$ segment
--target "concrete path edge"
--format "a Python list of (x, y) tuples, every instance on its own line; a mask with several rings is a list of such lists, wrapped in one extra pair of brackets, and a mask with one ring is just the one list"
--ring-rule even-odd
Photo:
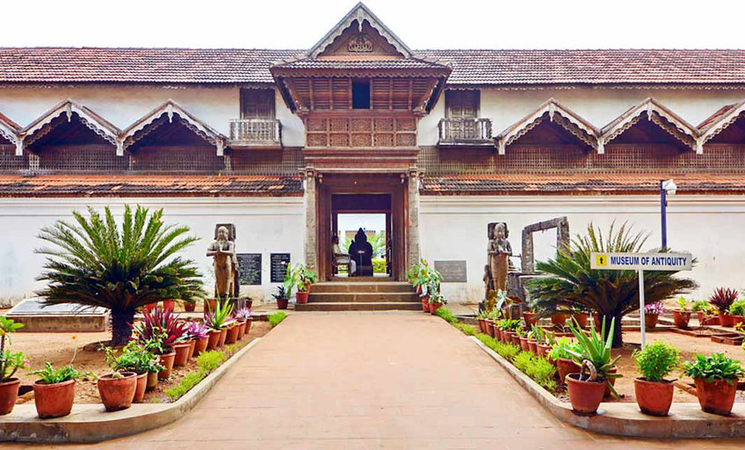
[(560, 421), (586, 430), (604, 434), (632, 437), (653, 438), (720, 438), (745, 436), (745, 404), (735, 404), (732, 415), (727, 417), (710, 414), (701, 411), (697, 403), (674, 403), (668, 417), (655, 417), (642, 414), (635, 403), (602, 403), (598, 415), (590, 416), (579, 416), (573, 412), (570, 405), (560, 401), (508, 361), (489, 348), (476, 338), (471, 336), (472, 341), (501, 366), (519, 384), (548, 411)]
[(262, 339), (256, 338), (240, 350), (183, 396), (174, 403), (166, 404), (135, 404), (126, 410), (114, 412), (106, 412), (101, 404), (88, 404), (74, 405), (72, 413), (62, 418), (42, 420), (38, 418), (33, 404), (17, 405), (13, 413), (7, 416), (0, 416), (0, 442), (69, 443), (83, 443), (98, 442), (139, 433), (163, 426), (179, 420), (195, 406), (227, 372), (237, 362)]

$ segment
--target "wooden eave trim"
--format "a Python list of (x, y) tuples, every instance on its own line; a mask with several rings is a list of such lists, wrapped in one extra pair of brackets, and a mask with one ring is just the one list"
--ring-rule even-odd
[(721, 115), (718, 119), (699, 129), (699, 138), (697, 144), (697, 153), (703, 153), (703, 145), (711, 139), (720, 133), (731, 125), (737, 120), (739, 116), (745, 112), (745, 100), (743, 100), (736, 104), (725, 113)]
[(441, 68), (432, 68), (414, 69), (410, 68), (400, 69), (376, 69), (366, 68), (362, 69), (330, 68), (289, 68), (273, 67), (270, 70), (275, 79), (284, 78), (309, 78), (332, 77), (347, 77), (356, 78), (379, 77), (402, 78), (402, 77), (413, 78), (448, 77), (452, 71), (450, 67), (444, 66)]

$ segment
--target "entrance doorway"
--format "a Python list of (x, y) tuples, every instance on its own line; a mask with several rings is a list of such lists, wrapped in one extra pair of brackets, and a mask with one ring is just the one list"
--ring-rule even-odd
[[(324, 176), (323, 182), (318, 185), (318, 236), (319, 274), (321, 279), (329, 281), (336, 280), (358, 281), (374, 279), (381, 280), (400, 280), (404, 274), (406, 247), (405, 183), (400, 176), (384, 175), (369, 175), (355, 176), (334, 174)], [(337, 251), (345, 254), (348, 258), (338, 257)]]

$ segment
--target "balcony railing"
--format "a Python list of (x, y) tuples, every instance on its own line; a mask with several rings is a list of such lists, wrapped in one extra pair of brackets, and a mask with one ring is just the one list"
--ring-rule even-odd
[(486, 118), (445, 118), (440, 120), (438, 127), (439, 131), (439, 140), (438, 144), (447, 146), (452, 145), (456, 146), (465, 145), (493, 145), (491, 120)]
[(273, 119), (233, 119), (230, 124), (230, 132), (231, 146), (238, 147), (281, 147), (281, 124), (279, 120)]

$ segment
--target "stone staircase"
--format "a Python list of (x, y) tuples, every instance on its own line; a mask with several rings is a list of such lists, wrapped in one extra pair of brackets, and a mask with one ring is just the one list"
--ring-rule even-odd
[(311, 289), (308, 303), (295, 305), (295, 311), (373, 311), (396, 310), (421, 310), (421, 303), (418, 296), (412, 286), (408, 282), (385, 281), (337, 281), (316, 283)]

